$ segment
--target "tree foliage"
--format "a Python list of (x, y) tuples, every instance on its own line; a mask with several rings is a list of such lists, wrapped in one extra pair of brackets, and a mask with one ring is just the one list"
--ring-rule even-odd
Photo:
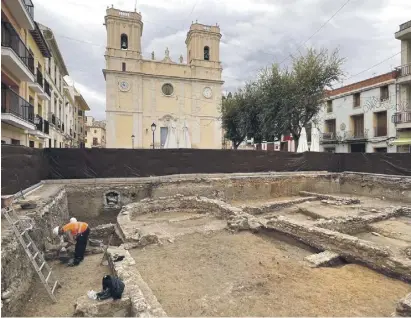
[(247, 83), (244, 88), (238, 90), (234, 95), (223, 100), (223, 127), (226, 133), (226, 138), (231, 139), (236, 149), (246, 136), (253, 137), (256, 143), (261, 142), (263, 138), (269, 140), (280, 137), (284, 133), (291, 133), (294, 139), (298, 143), (302, 128), (306, 126), (321, 109), (326, 90), (332, 88), (332, 84), (340, 80), (343, 75), (342, 66), (344, 59), (340, 58), (337, 49), (331, 53), (324, 49), (317, 51), (313, 49), (308, 49), (306, 54), (294, 57), (290, 69), (286, 68), (281, 69), (278, 65), (274, 65), (261, 71), (256, 81), (251, 83)]

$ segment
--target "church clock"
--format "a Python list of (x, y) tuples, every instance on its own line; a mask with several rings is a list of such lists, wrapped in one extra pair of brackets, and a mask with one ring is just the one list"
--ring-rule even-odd
[(129, 83), (126, 81), (123, 80), (119, 81), (119, 89), (122, 91), (129, 91), (130, 87)]
[(212, 91), (210, 87), (205, 87), (203, 91), (203, 95), (204, 97), (209, 99), (210, 98), (212, 97)]

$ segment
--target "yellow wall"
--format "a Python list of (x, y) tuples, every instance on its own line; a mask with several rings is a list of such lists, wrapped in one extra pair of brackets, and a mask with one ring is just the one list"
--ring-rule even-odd
[(132, 130), (133, 118), (131, 115), (125, 114), (116, 114), (115, 117), (116, 133), (117, 148), (131, 148), (131, 136), (133, 135)]

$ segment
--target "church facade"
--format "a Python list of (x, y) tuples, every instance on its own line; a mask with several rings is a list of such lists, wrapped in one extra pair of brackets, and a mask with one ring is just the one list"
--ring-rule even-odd
[(193, 23), (188, 31), (186, 41), (187, 50), (186, 63), (181, 55), (178, 61), (171, 60), (167, 47), (163, 56), (157, 60), (154, 51), (148, 59), (142, 57), (141, 43), (143, 24), (141, 14), (136, 12), (125, 12), (112, 7), (107, 9), (105, 20), (107, 35), (107, 43), (105, 55), (106, 67), (103, 71), (106, 82), (106, 148), (153, 148), (153, 138), (155, 148), (185, 148), (222, 149), (221, 104), (223, 80), (221, 80), (222, 68), (219, 58), (221, 33), (219, 27)]

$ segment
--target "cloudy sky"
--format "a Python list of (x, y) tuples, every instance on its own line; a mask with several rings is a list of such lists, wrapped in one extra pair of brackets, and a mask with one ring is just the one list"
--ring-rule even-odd
[[(286, 66), (291, 59), (284, 60), (291, 54), (297, 54), (306, 47), (325, 48), (331, 49), (339, 48), (342, 56), (347, 58), (344, 68), (347, 75), (343, 84), (347, 84), (389, 71), (400, 64), (400, 41), (394, 39), (394, 33), (400, 29), (398, 25), (411, 19), (411, 0), (193, 0), (137, 0), (137, 10), (142, 14), (144, 26), (142, 41), (144, 58), (150, 58), (150, 52), (155, 51), (157, 58), (162, 58), (166, 47), (169, 47), (171, 59), (177, 61), (181, 53), (186, 60), (185, 37), (192, 20), (205, 24), (220, 24), (222, 35), (220, 56), (223, 66), (224, 90), (234, 90), (242, 85), (246, 81), (254, 78), (259, 69), (273, 63), (284, 61), (282, 65)], [(33, 0), (35, 7), (35, 20), (53, 29), (70, 74), (70, 78), (81, 92), (92, 109), (91, 115), (99, 119), (105, 119), (105, 83), (102, 71), (105, 64), (104, 57), (106, 34), (103, 24), (106, 7), (112, 4), (117, 8), (127, 11), (134, 11), (135, 0)]]

